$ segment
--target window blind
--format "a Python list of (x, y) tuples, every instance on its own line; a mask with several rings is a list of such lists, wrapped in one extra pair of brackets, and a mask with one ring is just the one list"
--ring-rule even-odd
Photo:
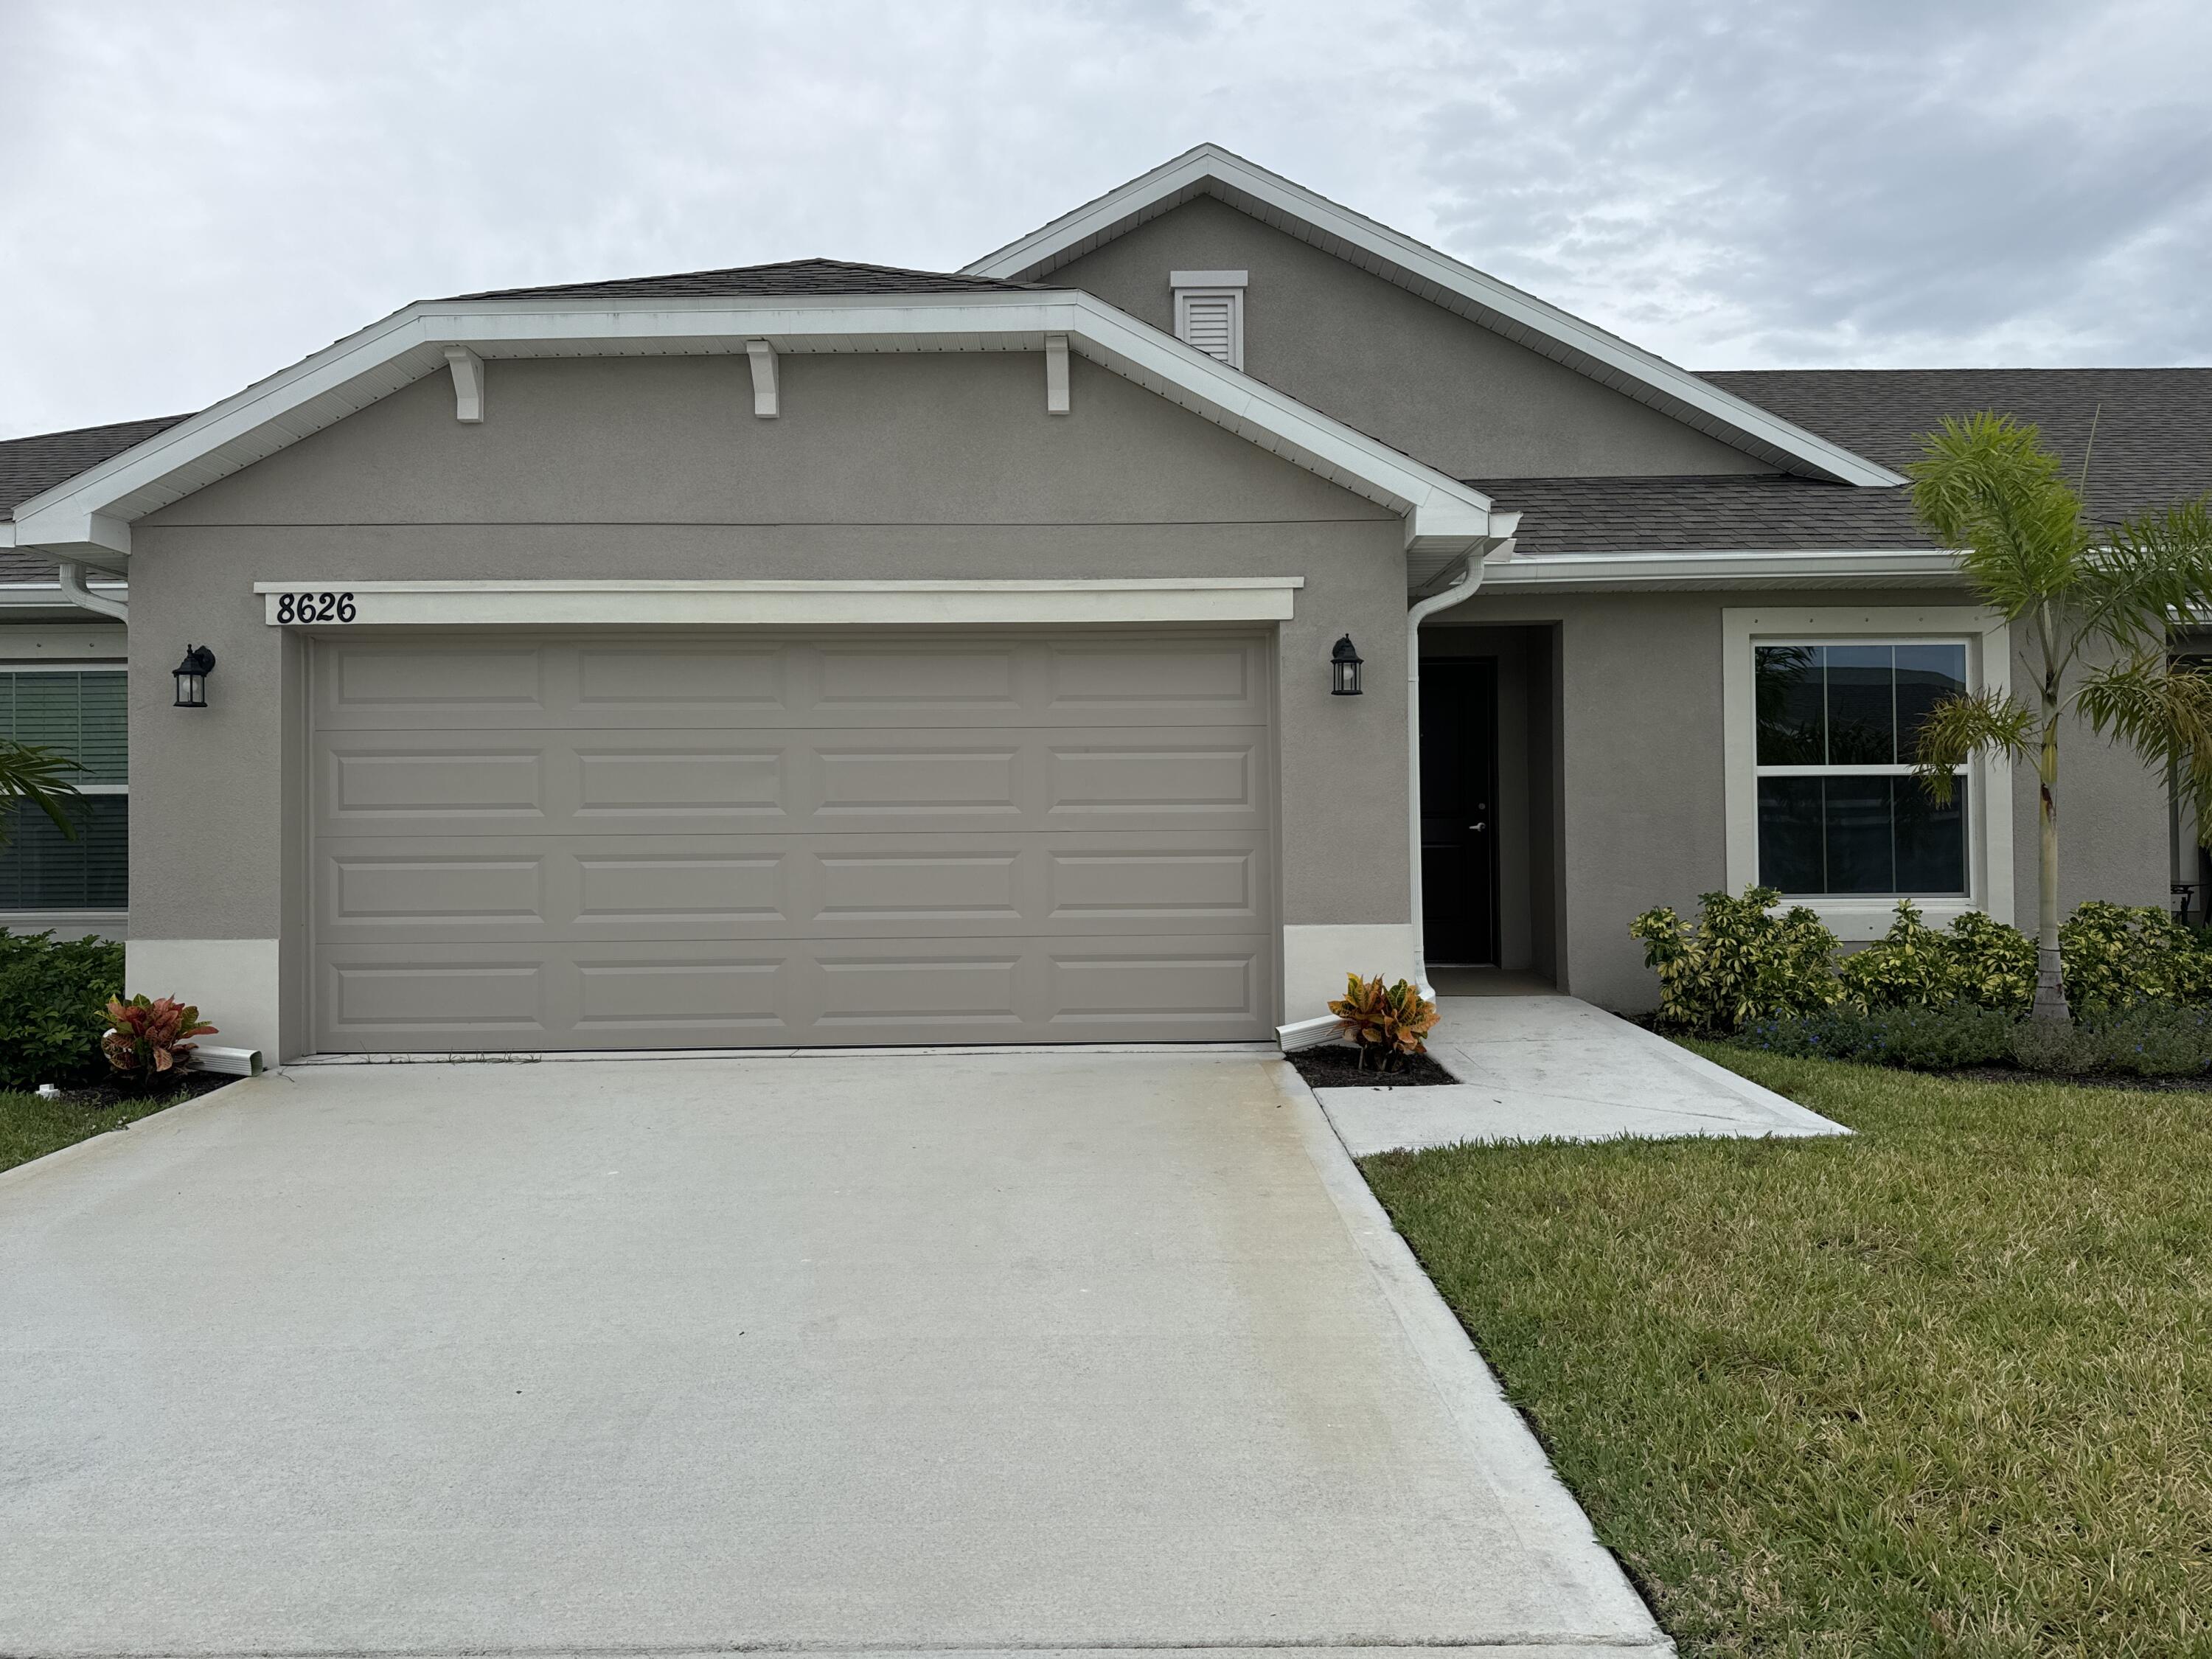
[(78, 833), (74, 841), (62, 834), (37, 806), (25, 802), (0, 802), (8, 842), (0, 848), (0, 910), (121, 909), (127, 905), (128, 835), (128, 757), (125, 674), (119, 669), (0, 671), (0, 738), (54, 748), (84, 769), (70, 776), (82, 795), (65, 808)]

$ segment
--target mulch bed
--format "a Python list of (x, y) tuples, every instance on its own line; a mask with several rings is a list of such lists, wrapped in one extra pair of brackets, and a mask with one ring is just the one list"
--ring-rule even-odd
[(157, 1079), (150, 1087), (142, 1089), (106, 1083), (63, 1091), (61, 1103), (94, 1110), (106, 1109), (126, 1103), (155, 1098), (173, 1104), (181, 1099), (198, 1098), (241, 1079), (234, 1074), (192, 1070)]
[(1292, 1051), (1286, 1057), (1311, 1087), (1417, 1087), (1455, 1085), (1460, 1080), (1425, 1053), (1403, 1057), (1391, 1072), (1378, 1071), (1372, 1062), (1362, 1068), (1360, 1052), (1350, 1045), (1337, 1043)]

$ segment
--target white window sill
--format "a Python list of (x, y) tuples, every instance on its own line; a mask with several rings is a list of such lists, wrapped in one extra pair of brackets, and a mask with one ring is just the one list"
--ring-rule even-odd
[(30, 934), (52, 931), (59, 940), (72, 941), (92, 933), (113, 941), (122, 941), (127, 935), (128, 910), (50, 909), (46, 910), (0, 910), (0, 933)]

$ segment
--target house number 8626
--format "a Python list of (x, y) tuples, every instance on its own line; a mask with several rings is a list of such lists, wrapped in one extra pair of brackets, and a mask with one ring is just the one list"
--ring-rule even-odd
[(276, 619), (278, 623), (353, 623), (357, 615), (353, 592), (338, 593), (326, 592), (284, 593), (278, 596)]

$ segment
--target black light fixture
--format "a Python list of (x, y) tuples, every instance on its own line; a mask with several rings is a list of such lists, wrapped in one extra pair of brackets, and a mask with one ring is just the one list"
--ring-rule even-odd
[(216, 666), (216, 655), (206, 646), (189, 646), (181, 664), (173, 672), (175, 685), (174, 708), (205, 708), (205, 678)]
[(1358, 696), (1362, 694), (1360, 672), (1362, 661), (1348, 633), (1340, 638), (1332, 650), (1332, 696)]

